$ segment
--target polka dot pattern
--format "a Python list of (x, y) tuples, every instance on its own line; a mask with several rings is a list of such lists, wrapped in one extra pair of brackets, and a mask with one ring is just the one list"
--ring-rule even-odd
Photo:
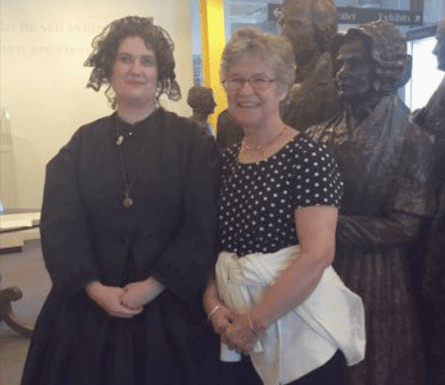
[(299, 134), (277, 153), (268, 159), (256, 163), (244, 164), (238, 162), (240, 144), (227, 148), (223, 154), (222, 169), (222, 184), (220, 200), (219, 233), (223, 250), (234, 252), (241, 256), (255, 252), (269, 253), (299, 243), (295, 228), (294, 212), (299, 207), (322, 205), (339, 207), (341, 199), (343, 184), (340, 179), (334, 159), (323, 145), (317, 143), (307, 136)]

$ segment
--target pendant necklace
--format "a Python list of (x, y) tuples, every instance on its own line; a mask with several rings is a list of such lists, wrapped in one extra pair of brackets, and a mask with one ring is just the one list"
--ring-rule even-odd
[(245, 152), (259, 151), (264, 149), (268, 147), (283, 135), (287, 128), (287, 126), (284, 126), (282, 130), (274, 137), (270, 140), (264, 144), (262, 145), (252, 146), (254, 147), (248, 146), (245, 142), (245, 138), (243, 139), (242, 144), (242, 148), (243, 148)]
[[(116, 116), (115, 125), (116, 126), (117, 138), (116, 143), (118, 147), (119, 158), (121, 165), (125, 188), (123, 202), (123, 206), (128, 209), (132, 207), (134, 203), (130, 195), (131, 190), (140, 164), (135, 165), (131, 177), (127, 179), (127, 175), (125, 167), (122, 145), (124, 138), (119, 129), (118, 116)], [(148, 131), (147, 131), (140, 151), (135, 161), (139, 161), (145, 150), (148, 136)], [(132, 132), (128, 135), (131, 136)]]

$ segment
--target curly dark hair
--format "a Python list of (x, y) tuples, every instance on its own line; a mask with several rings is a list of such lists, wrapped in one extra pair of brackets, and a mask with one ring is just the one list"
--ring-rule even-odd
[(391, 23), (381, 20), (361, 24), (359, 28), (352, 28), (344, 35), (338, 35), (335, 40), (334, 45), (334, 61), (338, 50), (344, 42), (359, 38), (363, 39), (369, 43), (371, 57), (374, 63), (373, 80), (372, 85), (375, 92), (386, 94), (397, 91), (402, 83), (402, 79), (410, 62), (410, 58), (407, 52), (407, 45), (403, 34)]
[(145, 43), (145, 45), (153, 50), (156, 55), (158, 76), (156, 98), (157, 100), (164, 92), (170, 100), (178, 100), (182, 97), (179, 85), (176, 80), (175, 67), (175, 62), (173, 54), (174, 44), (172, 39), (168, 33), (162, 27), (154, 25), (151, 18), (144, 18), (136, 16), (129, 16), (124, 18), (116, 20), (106, 26), (100, 34), (94, 38), (92, 43), (93, 51), (83, 65), (89, 67), (94, 67), (89, 79), (87, 86), (97, 91), (104, 85), (108, 85), (106, 92), (107, 97), (114, 108), (116, 107), (116, 99), (110, 83), (117, 54), (121, 42), (128, 37), (139, 36)]

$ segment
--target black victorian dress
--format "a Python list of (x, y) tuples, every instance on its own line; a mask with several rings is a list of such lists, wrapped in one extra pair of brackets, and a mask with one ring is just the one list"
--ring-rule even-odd
[[(159, 108), (145, 120), (133, 126), (126, 125), (115, 114), (98, 120), (79, 129), (68, 143), (48, 164), (43, 203), (41, 229), (43, 254), (53, 285), (36, 324), (22, 380), (22, 385), (121, 385), (146, 384), (155, 385), (196, 384), (200, 382), (200, 366), (203, 354), (199, 341), (201, 330), (200, 294), (210, 266), (216, 223), (216, 198), (219, 174), (219, 159), (215, 145), (189, 120)], [(145, 307), (142, 313), (130, 319), (111, 317), (86, 295), (84, 288), (89, 282), (97, 280), (106, 285), (123, 287), (127, 283), (145, 279), (151, 275), (167, 288)], [(123, 200), (126, 189), (133, 201), (132, 207), (124, 207)]]

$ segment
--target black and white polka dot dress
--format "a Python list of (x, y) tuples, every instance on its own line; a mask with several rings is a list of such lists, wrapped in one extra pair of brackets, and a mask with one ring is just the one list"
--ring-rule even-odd
[(219, 233), (222, 250), (234, 252), (241, 256), (255, 252), (271, 253), (298, 243), (294, 215), (295, 210), (299, 207), (322, 205), (339, 207), (342, 193), (342, 185), (335, 161), (326, 148), (303, 134), (295, 137), (277, 153), (269, 158), (256, 163), (242, 164), (238, 160), (240, 144), (228, 148), (223, 152), (222, 169), (222, 181), (220, 201)]

